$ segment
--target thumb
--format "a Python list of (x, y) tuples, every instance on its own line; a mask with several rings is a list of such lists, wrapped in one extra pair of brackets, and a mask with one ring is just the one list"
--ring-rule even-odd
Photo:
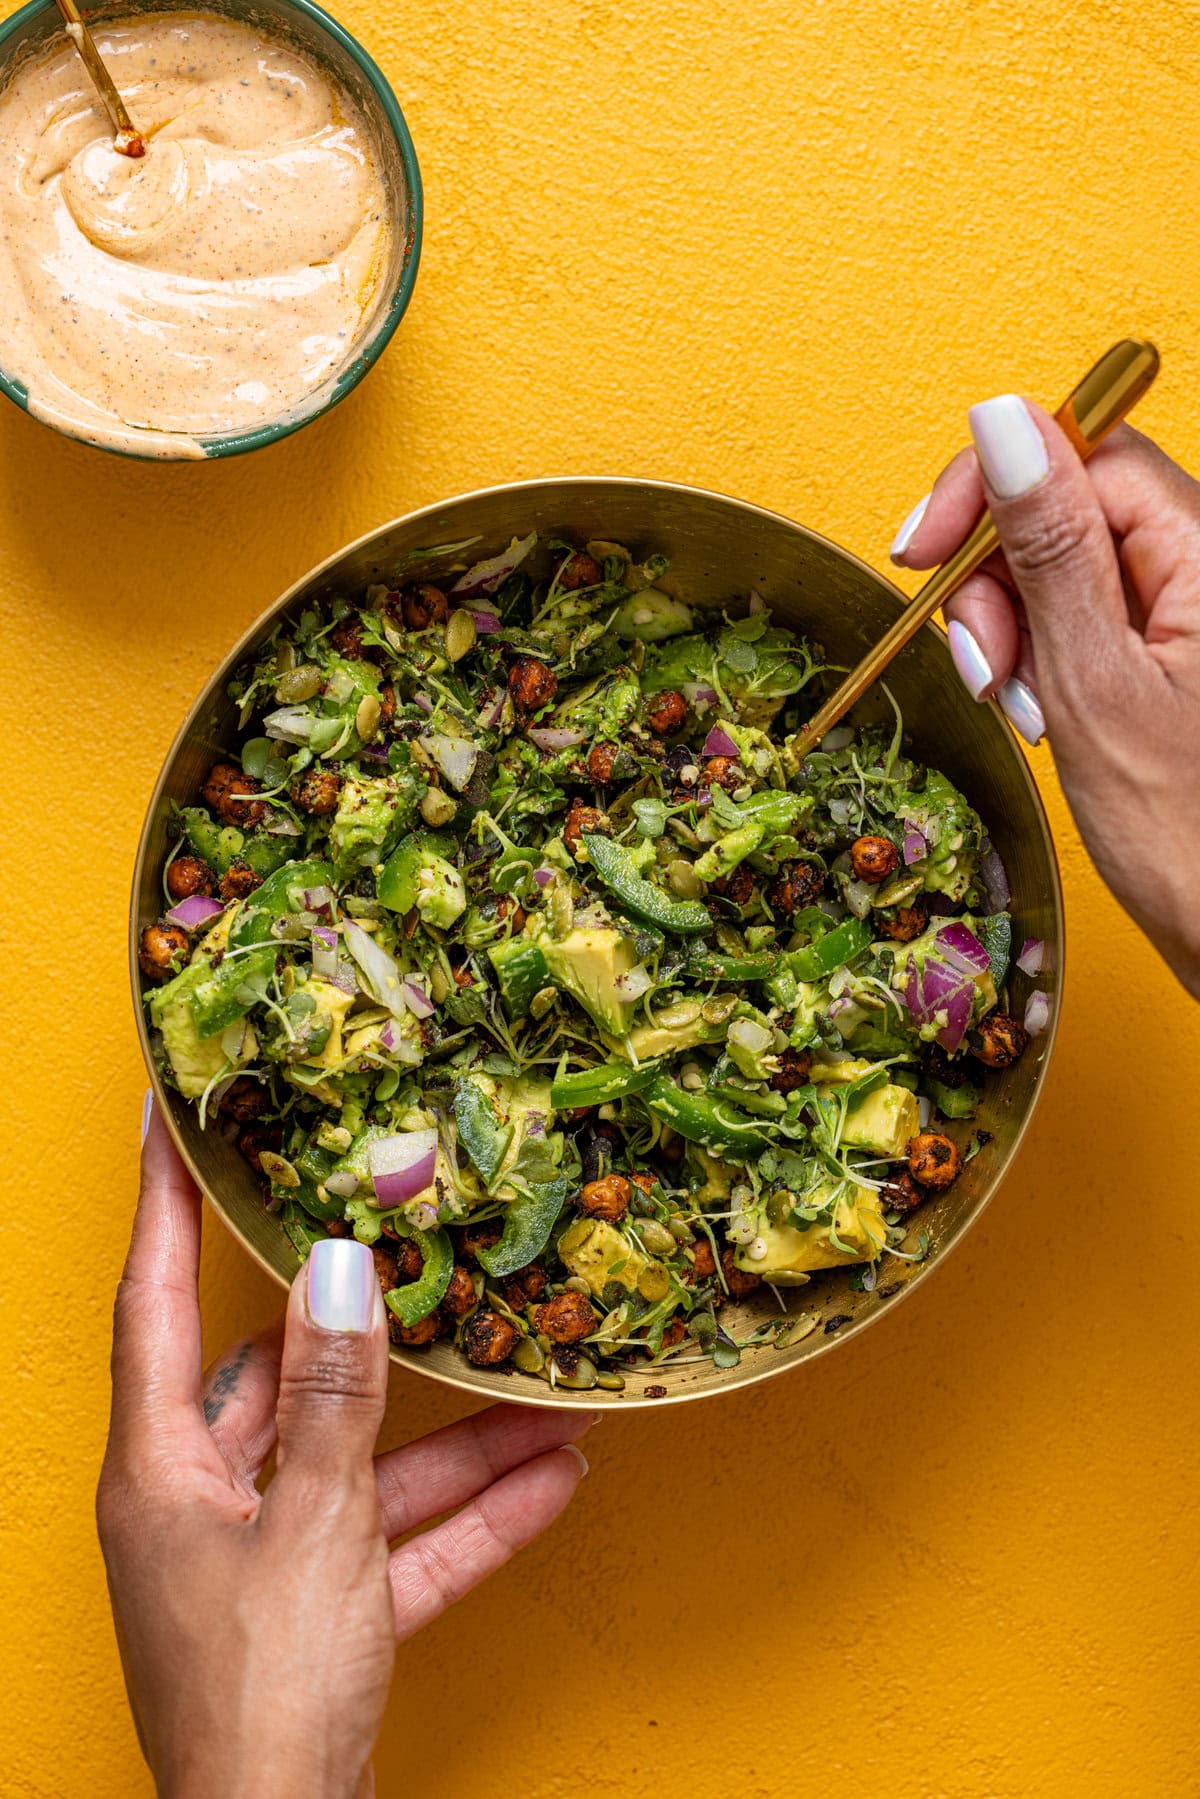
[(1121, 682), (1129, 651), (1129, 621), (1117, 552), (1100, 500), (1072, 443), (1052, 417), (1022, 397), (1008, 393), (970, 408), (969, 420), (992, 515), (1013, 583), (1024, 601), (1032, 639), (1039, 692), (1053, 727), (1055, 712), (1067, 720), (1080, 708), (1090, 711)]
[(369, 1471), (386, 1399), (387, 1347), (386, 1314), (370, 1248), (351, 1237), (317, 1240), (292, 1287), (287, 1314), (277, 1410), (279, 1480), (286, 1485), (297, 1470), (323, 1480), (339, 1481), (358, 1471)]

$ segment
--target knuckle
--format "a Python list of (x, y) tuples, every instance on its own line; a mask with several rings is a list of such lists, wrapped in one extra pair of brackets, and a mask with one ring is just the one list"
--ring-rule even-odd
[(1055, 509), (1045, 504), (1019, 514), (1015, 513), (1004, 523), (1001, 534), (1010, 569), (1019, 587), (1023, 577), (1040, 579), (1072, 568), (1089, 555), (1093, 547), (1094, 531), (1091, 519), (1067, 509)]
[(279, 1406), (307, 1407), (324, 1404), (346, 1408), (376, 1408), (382, 1399), (378, 1381), (366, 1370), (345, 1358), (334, 1354), (316, 1358), (295, 1369), (284, 1371), (280, 1377)]

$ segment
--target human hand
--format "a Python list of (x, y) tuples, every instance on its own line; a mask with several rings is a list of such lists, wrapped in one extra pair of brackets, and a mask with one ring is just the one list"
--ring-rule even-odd
[[(553, 1521), (570, 1499), (587, 1465), (571, 1442), (590, 1426), (593, 1415), (497, 1406), (372, 1460), (386, 1395), (388, 1335), (370, 1250), (348, 1238), (319, 1242), (293, 1285), (285, 1324), (224, 1354), (202, 1377), (198, 1282), (200, 1198), (156, 1113), (144, 1148), (141, 1196), (114, 1318), (112, 1418), (96, 1508), (126, 1680), (143, 1750), (162, 1794), (301, 1799), (370, 1792), (370, 1754), (387, 1695), (396, 1644), (439, 1615)], [(452, 1508), (455, 1516), (388, 1553), (388, 1542)], [(255, 1482), (277, 1444), (277, 1472), (263, 1494)]]
[(960, 452), (901, 528), (891, 554), (903, 566), (921, 570), (943, 562), (965, 538), (986, 503), (996, 524), (1002, 549), (963, 585), (947, 608), (951, 652), (960, 676), (977, 701), (995, 696), (1014, 727), (1033, 744), (1047, 731), (1062, 784), (1086, 845), (1106, 883), (1192, 993), (1200, 997), (1200, 915), (1195, 898), (1200, 859), (1200, 486), (1145, 437), (1119, 426), (1084, 466), (1057, 424), (1041, 408), (1008, 394), (971, 409), (974, 448)]

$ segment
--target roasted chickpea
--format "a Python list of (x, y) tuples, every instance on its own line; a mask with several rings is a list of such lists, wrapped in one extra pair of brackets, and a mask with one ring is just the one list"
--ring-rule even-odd
[(585, 552), (577, 552), (557, 571), (556, 580), (559, 590), (574, 591), (599, 584), (603, 577), (601, 568), (594, 558)]
[(246, 1126), (237, 1136), (237, 1148), (257, 1174), (262, 1175), (261, 1155), (265, 1152), (278, 1153), (282, 1142), (282, 1134), (280, 1125), (255, 1122)]
[(517, 935), (522, 931), (528, 916), (519, 902), (509, 895), (501, 895), (496, 900), (496, 917), (501, 920), (511, 919), (512, 934)]
[(409, 1283), (417, 1279), (423, 1271), (423, 1261), (417, 1245), (411, 1239), (398, 1236), (393, 1227), (386, 1220), (382, 1225), (383, 1232), (391, 1242), (391, 1253), (396, 1266), (398, 1284)]
[(541, 1299), (548, 1283), (548, 1277), (544, 1268), (538, 1264), (529, 1264), (507, 1278), (504, 1288), (505, 1299), (513, 1311), (520, 1312), (528, 1305)]
[(406, 1326), (395, 1314), (389, 1314), (388, 1322), (389, 1336), (394, 1343), (408, 1347), (424, 1346), (434, 1341), (445, 1332), (446, 1322), (442, 1315), (436, 1310), (411, 1326)]
[(873, 914), (874, 920), (885, 934), (894, 941), (910, 942), (924, 931), (929, 921), (929, 914), (926, 902), (918, 896), (911, 905), (882, 909)]
[(908, 1167), (912, 1178), (922, 1186), (934, 1190), (942, 1190), (951, 1186), (961, 1172), (962, 1160), (961, 1152), (953, 1141), (940, 1133), (926, 1132), (913, 1137), (907, 1145)]
[(688, 709), (684, 696), (676, 690), (667, 689), (651, 697), (647, 707), (647, 721), (651, 729), (657, 736), (664, 738), (674, 735), (681, 731), (686, 721)]
[(250, 1076), (242, 1075), (237, 1077), (223, 1095), (220, 1102), (219, 1110), (239, 1123), (249, 1123), (259, 1118), (269, 1106), (269, 1096), (265, 1088)]
[(602, 1178), (586, 1183), (582, 1188), (578, 1201), (579, 1209), (589, 1216), (612, 1222), (619, 1221), (627, 1214), (630, 1198), (630, 1181), (620, 1174), (610, 1174)]
[(245, 898), (261, 884), (263, 878), (242, 858), (234, 858), (221, 878), (219, 886), (220, 897), (226, 901)]
[(668, 1323), (664, 1330), (661, 1343), (661, 1350), (666, 1351), (675, 1347), (683, 1341), (686, 1335), (686, 1327), (684, 1321), (678, 1317)]
[(852, 873), (857, 880), (871, 884), (879, 884), (891, 876), (899, 866), (900, 854), (895, 844), (882, 836), (866, 835), (855, 840), (849, 851)]
[(195, 856), (185, 854), (177, 857), (170, 865), (167, 871), (166, 882), (169, 895), (176, 902), (195, 895), (212, 896), (215, 888), (215, 873), (206, 862)]
[(293, 802), (303, 810), (314, 816), (325, 816), (337, 810), (341, 788), (341, 776), (331, 769), (312, 766), (304, 771), (291, 785), (290, 792)]
[(708, 787), (719, 786), (729, 793), (745, 783), (746, 775), (739, 762), (729, 757), (719, 755), (708, 758), (703, 764), (701, 778), (702, 784)]
[(554, 671), (538, 659), (528, 656), (518, 656), (509, 669), (507, 685), (515, 705), (525, 714), (532, 714), (552, 702), (557, 692), (558, 682)]
[(383, 684), (380, 690), (380, 721), (383, 728), (388, 728), (393, 724), (397, 710), (397, 698), (394, 686), (390, 682)]
[(480, 1250), (492, 1248), (499, 1240), (503, 1226), (497, 1221), (489, 1220), (478, 1224), (469, 1224), (463, 1227), (459, 1240), (461, 1254), (467, 1262), (476, 1262)]
[(534, 1321), (536, 1329), (556, 1344), (568, 1344), (577, 1342), (590, 1335), (595, 1330), (596, 1320), (590, 1299), (584, 1294), (568, 1289), (538, 1306)]
[(893, 1211), (903, 1214), (912, 1212), (923, 1203), (927, 1196), (907, 1171), (900, 1171), (885, 1183), (880, 1191), (880, 1202), (884, 1211)]
[(229, 762), (217, 762), (210, 771), (201, 792), (204, 802), (224, 823), (251, 829), (262, 821), (265, 809), (263, 803), (247, 796), (253, 796), (261, 790), (259, 782)]
[(396, 1260), (394, 1256), (386, 1246), (377, 1243), (372, 1248), (372, 1255), (381, 1290), (385, 1293), (395, 1288), (400, 1284)]
[(651, 1195), (658, 1184), (657, 1177), (650, 1172), (635, 1172), (628, 1176), (630, 1184), (637, 1187), (647, 1196)]
[(448, 1287), (442, 1301), (443, 1310), (455, 1318), (463, 1316), (476, 1305), (476, 1296), (474, 1283), (470, 1274), (466, 1267), (460, 1264), (454, 1267)]
[(585, 804), (578, 799), (573, 799), (562, 829), (563, 841), (574, 856), (578, 850), (584, 833), (607, 833), (610, 829), (609, 822), (605, 814), (597, 808)]
[(824, 876), (819, 868), (807, 862), (798, 861), (783, 865), (767, 892), (767, 901), (772, 911), (789, 918), (798, 911), (816, 902), (823, 888)]
[(732, 1248), (726, 1247), (721, 1254), (721, 1265), (730, 1297), (734, 1299), (744, 1297), (761, 1287), (761, 1277), (746, 1272), (736, 1266)]
[(188, 935), (181, 927), (167, 922), (162, 922), (145, 927), (141, 935), (138, 958), (143, 973), (153, 980), (164, 981), (177, 972), (187, 954), (189, 943)]
[(711, 1245), (705, 1237), (698, 1237), (692, 1248), (692, 1265), (694, 1281), (701, 1281), (716, 1274), (716, 1262)]
[(959, 1088), (972, 1079), (972, 1072), (964, 1057), (952, 1057), (934, 1042), (925, 1048), (921, 1059), (925, 1073), (944, 1086), (953, 1089)]
[(738, 908), (745, 908), (753, 899), (757, 890), (757, 884), (754, 873), (742, 863), (727, 876), (720, 877), (712, 883), (713, 890)]
[(587, 767), (589, 777), (597, 786), (607, 785), (621, 770), (624, 764), (631, 764), (631, 759), (623, 746), (608, 742), (599, 742), (589, 752)]
[(667, 1164), (677, 1164), (683, 1160), (686, 1146), (685, 1139), (678, 1133), (667, 1127), (663, 1131), (658, 1144), (658, 1152)]
[(414, 584), (403, 589), (400, 596), (400, 608), (404, 626), (411, 631), (422, 631), (433, 625), (445, 623), (449, 615), (449, 606), (445, 593), (439, 588), (431, 584)]
[(770, 1077), (769, 1086), (775, 1091), (785, 1095), (807, 1084), (812, 1064), (812, 1053), (807, 1049), (797, 1049), (788, 1047), (779, 1054), (779, 1069)]
[(338, 654), (350, 660), (364, 660), (364, 639), (362, 622), (357, 618), (349, 615), (337, 623), (331, 632), (329, 642)]
[(493, 1310), (483, 1309), (475, 1312), (466, 1325), (463, 1334), (463, 1344), (468, 1360), (475, 1366), (491, 1366), (499, 1364), (508, 1358), (520, 1335), (515, 1325)]
[(1029, 1034), (1021, 1023), (1009, 1015), (994, 1011), (981, 1021), (977, 1031), (969, 1041), (968, 1046), (971, 1055), (990, 1068), (1003, 1069), (1015, 1063), (1024, 1052), (1030, 1041)]

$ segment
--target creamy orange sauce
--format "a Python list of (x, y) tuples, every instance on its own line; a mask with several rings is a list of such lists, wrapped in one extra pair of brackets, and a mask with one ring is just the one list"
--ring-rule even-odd
[(378, 297), (390, 245), (389, 209), (367, 122), (332, 75), (292, 46), (249, 25), (207, 13), (145, 14), (95, 30), (96, 42), (149, 149), (141, 160), (114, 151), (109, 123), (65, 31), (15, 71), (0, 96), (0, 366), (28, 388), (30, 410), (98, 444), (172, 456), (203, 453), (197, 438), (251, 428), (288, 414), (350, 360)]

